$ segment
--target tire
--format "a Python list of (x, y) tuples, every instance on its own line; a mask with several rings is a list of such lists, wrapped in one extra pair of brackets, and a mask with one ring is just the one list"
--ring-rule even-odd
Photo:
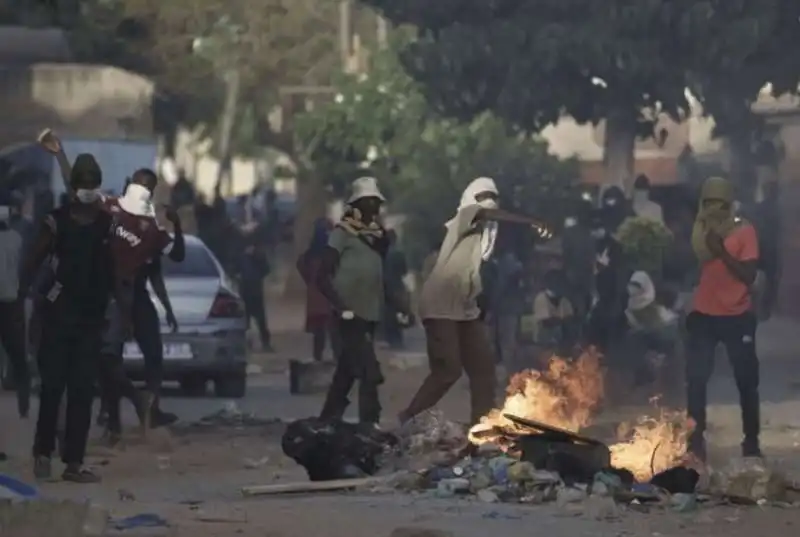
[(194, 376), (184, 378), (180, 382), (180, 386), (185, 395), (192, 397), (202, 397), (206, 395), (206, 386), (207, 382), (205, 378)]
[(218, 378), (214, 381), (214, 392), (216, 397), (225, 398), (243, 398), (246, 394), (247, 379), (245, 373), (238, 373)]

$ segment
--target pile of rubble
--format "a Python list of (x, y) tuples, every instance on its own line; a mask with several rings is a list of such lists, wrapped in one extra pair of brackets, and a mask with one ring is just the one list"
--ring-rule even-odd
[(443, 419), (440, 414), (432, 413), (399, 431), (399, 447), (407, 470), (396, 475), (393, 485), (400, 490), (445, 498), (470, 495), (488, 503), (501, 502), (532, 504), (554, 502), (560, 505), (581, 504), (598, 518), (615, 515), (620, 504), (635, 510), (666, 508), (681, 512), (693, 511), (703, 502), (747, 504), (777, 504), (787, 506), (787, 490), (791, 488), (780, 474), (757, 459), (733, 460), (729, 466), (702, 479), (695, 469), (680, 465), (655, 475), (645, 482), (637, 481), (629, 470), (611, 467), (607, 447), (599, 442), (554, 429), (521, 436), (517, 450), (484, 445), (465, 457), (460, 449), (467, 443), (464, 428)]

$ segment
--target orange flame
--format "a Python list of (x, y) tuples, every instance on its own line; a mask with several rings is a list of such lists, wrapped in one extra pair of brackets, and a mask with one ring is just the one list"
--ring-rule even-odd
[[(590, 350), (573, 362), (553, 356), (544, 371), (526, 370), (511, 377), (503, 407), (493, 410), (469, 430), (469, 440), (475, 444), (493, 443), (502, 446), (506, 437), (504, 432), (521, 432), (520, 428), (503, 415), (508, 414), (540, 422), (576, 433), (590, 425), (604, 394), (604, 380), (600, 354)], [(653, 470), (658, 472), (675, 465), (684, 453), (691, 426), (686, 424), (681, 411), (660, 410), (658, 418), (642, 417), (633, 425), (623, 425), (618, 443), (611, 446), (612, 466), (629, 469), (640, 481), (652, 478)]]

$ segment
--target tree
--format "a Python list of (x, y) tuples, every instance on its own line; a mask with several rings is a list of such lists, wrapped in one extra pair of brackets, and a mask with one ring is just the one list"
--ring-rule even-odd
[[(392, 22), (413, 24), (419, 29), (419, 38), (404, 50), (404, 64), (411, 75), (423, 83), (426, 95), (437, 108), (455, 117), (468, 118), (489, 110), (527, 131), (536, 131), (559, 120), (565, 113), (581, 123), (606, 121), (605, 152), (608, 183), (631, 178), (635, 137), (652, 135), (653, 120), (662, 112), (680, 118), (688, 108), (685, 93), (691, 74), (708, 73), (715, 87), (725, 85), (724, 72), (733, 73), (742, 57), (761, 57), (750, 52), (760, 50), (773, 60), (776, 47), (772, 31), (789, 10), (793, 0), (611, 0), (600, 2), (589, 0), (497, 0), (482, 2), (463, 0), (424, 1), (361, 0), (378, 9)], [(764, 74), (752, 69), (747, 76), (760, 88), (766, 82)], [(783, 20), (797, 34), (796, 17)], [(758, 33), (751, 30), (753, 25), (759, 25)], [(702, 85), (711, 91), (711, 82)], [(720, 73), (714, 66), (725, 66)]]
[(705, 112), (714, 117), (717, 134), (727, 139), (732, 153), (731, 177), (739, 188), (741, 199), (748, 199), (753, 193), (757, 165), (775, 165), (776, 155), (764, 150), (764, 118), (753, 112), (753, 107), (765, 87), (776, 97), (789, 93), (797, 93), (800, 82), (800, 58), (790, 52), (800, 48), (800, 3), (793, 0), (753, 0), (734, 2), (701, 2), (683, 14), (685, 18), (693, 21), (688, 26), (702, 26), (708, 29), (708, 35), (714, 36), (714, 46), (708, 46), (707, 40), (687, 44), (686, 53), (693, 51), (689, 87), (702, 104)]
[(556, 224), (563, 216), (564, 204), (569, 202), (578, 174), (577, 164), (571, 161), (563, 162), (547, 154), (546, 143), (511, 129), (500, 119), (486, 112), (465, 123), (440, 116), (428, 103), (419, 84), (407, 75), (400, 64), (395, 50), (390, 49), (374, 57), (368, 76), (343, 76), (336, 82), (337, 98), (298, 117), (298, 136), (314, 149), (308, 154), (315, 167), (336, 193), (343, 194), (351, 180), (360, 174), (375, 173), (391, 202), (392, 210), (406, 214), (406, 248), (413, 261), (419, 261), (443, 235), (445, 222), (452, 217), (463, 189), (470, 180), (482, 175), (492, 176), (498, 183), (503, 203), (536, 215)]
[(686, 108), (684, 66), (675, 55), (672, 33), (666, 31), (672, 11), (671, 4), (660, 0), (617, 0), (602, 2), (583, 0), (497, 0), (490, 2), (447, 0), (440, 2), (411, 1), (398, 3), (387, 0), (362, 0), (396, 23), (412, 23), (419, 29), (418, 39), (408, 45), (403, 54), (405, 68), (424, 85), (426, 97), (443, 113), (466, 119), (489, 110), (527, 132), (536, 132), (568, 114), (580, 123), (606, 123), (605, 150), (608, 183), (622, 183), (631, 178), (634, 144), (637, 136), (651, 136), (654, 122), (660, 112), (680, 116)]

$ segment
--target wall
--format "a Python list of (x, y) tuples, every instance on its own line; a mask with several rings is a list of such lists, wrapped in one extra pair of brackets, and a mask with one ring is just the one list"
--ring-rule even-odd
[(33, 139), (44, 127), (51, 127), (65, 137), (150, 140), (154, 138), (152, 114), (153, 83), (145, 78), (115, 67), (77, 64), (37, 64), (29, 66), (10, 66), (0, 67), (0, 124), (0, 147)]

